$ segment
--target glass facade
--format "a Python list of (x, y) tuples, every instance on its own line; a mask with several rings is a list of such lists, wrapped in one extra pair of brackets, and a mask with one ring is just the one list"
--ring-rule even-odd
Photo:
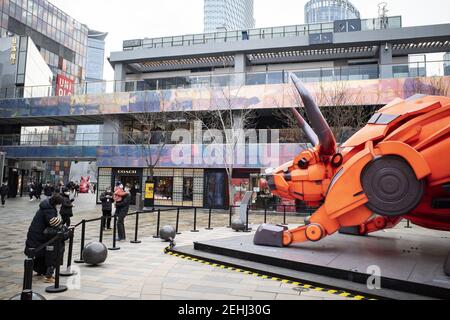
[(360, 18), (360, 13), (349, 1), (345, 0), (310, 0), (305, 6), (305, 23), (319, 23), (332, 22), (338, 20), (356, 19)]
[(25, 35), (30, 36), (40, 51), (44, 59), (55, 74), (59, 73), (73, 80), (77, 83), (83, 82), (86, 77), (86, 64), (88, 33), (88, 27), (80, 23), (46, 0), (0, 0), (0, 37), (7, 37), (13, 35)]
[(103, 81), (105, 50), (105, 40), (107, 33), (100, 32), (92, 30), (89, 30), (88, 37), (87, 55), (86, 76), (87, 81)]
[(205, 0), (204, 5), (204, 32), (214, 32), (219, 29), (234, 30), (240, 30), (254, 28), (255, 24), (254, 15), (254, 0)]

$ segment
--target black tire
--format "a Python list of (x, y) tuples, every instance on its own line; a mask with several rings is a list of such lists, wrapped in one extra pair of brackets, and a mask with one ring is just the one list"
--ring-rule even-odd
[(366, 206), (373, 212), (382, 216), (391, 217), (397, 217), (407, 214), (418, 206), (424, 194), (424, 181), (419, 181), (410, 165), (403, 158), (395, 156), (386, 156), (377, 159), (366, 166), (362, 173), (361, 180), (364, 191), (369, 200)]

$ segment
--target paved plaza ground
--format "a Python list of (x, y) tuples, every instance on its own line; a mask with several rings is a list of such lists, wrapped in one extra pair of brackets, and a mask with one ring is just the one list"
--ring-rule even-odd
[[(68, 278), (61, 278), (61, 284), (68, 283), (75, 288), (59, 294), (50, 294), (44, 292), (47, 285), (39, 277), (34, 277), (33, 290), (43, 295), (48, 299), (114, 300), (118, 299), (149, 300), (207, 299), (216, 300), (285, 300), (289, 299), (302, 300), (347, 299), (338, 296), (312, 290), (299, 290), (295, 286), (232, 271), (222, 269), (182, 259), (164, 254), (165, 243), (152, 237), (156, 231), (156, 214), (151, 213), (140, 217), (139, 239), (142, 244), (131, 244), (129, 241), (117, 243), (122, 249), (110, 252), (106, 263), (95, 268), (84, 265), (75, 265), (79, 270), (80, 276)], [(22, 290), (24, 256), (23, 251), (28, 227), (38, 207), (38, 202), (29, 202), (27, 198), (9, 199), (5, 208), (0, 208), (0, 299), (8, 299)], [(198, 225), (199, 233), (191, 233), (193, 210), (182, 210), (181, 215), (180, 231), (183, 233), (177, 237), (177, 246), (190, 245), (195, 241), (235, 237), (236, 233), (227, 228), (229, 216), (226, 212), (213, 212), (213, 231), (205, 230), (208, 222), (208, 211), (198, 211)], [(75, 204), (73, 223), (77, 223), (83, 219), (99, 218), (102, 207), (95, 205), (94, 195), (80, 195)], [(95, 222), (86, 227), (86, 243), (98, 239), (99, 223)], [(161, 225), (175, 224), (176, 212), (162, 214)], [(128, 240), (133, 239), (135, 218), (128, 217), (127, 222)], [(74, 259), (79, 258), (80, 238), (80, 227), (75, 234)], [(302, 223), (304, 217), (288, 216), (288, 223), (293, 225)], [(251, 215), (250, 222), (256, 225), (262, 223), (264, 219), (262, 215)], [(104, 242), (108, 247), (112, 245), (112, 232), (105, 232)], [(282, 223), (282, 216), (269, 216), (269, 222)]]

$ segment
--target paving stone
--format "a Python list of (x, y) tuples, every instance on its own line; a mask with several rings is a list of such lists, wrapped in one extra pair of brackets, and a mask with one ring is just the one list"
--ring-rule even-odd
[[(97, 300), (107, 299), (114, 300), (130, 300), (134, 299), (153, 300), (205, 299), (222, 300), (277, 299), (281, 298), (310, 299), (335, 298), (331, 295), (301, 296), (291, 288), (272, 281), (209, 266), (195, 262), (166, 255), (162, 252), (168, 244), (150, 237), (155, 231), (156, 219), (155, 215), (142, 215), (139, 233), (142, 244), (136, 245), (125, 242), (118, 243), (122, 250), (108, 252), (108, 259), (103, 265), (96, 267), (74, 264), (80, 271), (80, 289), (52, 295), (46, 293), (45, 288), (49, 286), (40, 279), (33, 278), (33, 290), (50, 299), (62, 300), (66, 299)], [(0, 240), (0, 299), (8, 299), (22, 290), (22, 284), (24, 255), (23, 250), (26, 232), (38, 206), (37, 202), (31, 203), (25, 199), (16, 198), (8, 201), (8, 211), (0, 211), (0, 225), (4, 226)], [(228, 224), (228, 213), (213, 215), (214, 231), (208, 231), (201, 229), (199, 233), (191, 233), (192, 225), (189, 221), (192, 217), (192, 210), (183, 210), (180, 228), (183, 234), (176, 237), (178, 246), (191, 245), (195, 241), (226, 238), (237, 236), (232, 230), (222, 227)], [(94, 195), (81, 195), (76, 201), (74, 222), (100, 217), (100, 206), (95, 206)], [(86, 241), (98, 241), (98, 223), (87, 224), (86, 233)], [(80, 256), (80, 229), (75, 233), (74, 250), (74, 260)], [(199, 229), (207, 225), (208, 214), (198, 211)], [(126, 219), (127, 236), (131, 239), (135, 219)], [(112, 233), (107, 231), (104, 235), (104, 242), (108, 247), (112, 246)], [(174, 215), (166, 215), (161, 224), (174, 224)], [(62, 284), (79, 280), (73, 277), (61, 280)], [(263, 216), (254, 216), (251, 220), (260, 218)]]

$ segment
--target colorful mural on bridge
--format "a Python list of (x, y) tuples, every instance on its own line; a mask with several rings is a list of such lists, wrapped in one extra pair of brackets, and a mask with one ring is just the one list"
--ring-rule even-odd
[[(273, 84), (236, 87), (176, 89), (172, 90), (79, 95), (68, 97), (52, 97), (0, 100), (0, 117), (4, 118), (49, 117), (96, 115), (172, 111), (205, 111), (215, 109), (233, 108), (238, 109), (247, 108), (252, 109), (289, 108), (297, 103), (290, 84)], [(397, 97), (407, 98), (417, 93), (443, 95), (450, 95), (450, 77), (438, 77), (436, 78), (416, 78), (346, 81), (312, 83), (306, 85), (316, 97), (320, 106), (339, 105), (385, 105)]]
[[(224, 160), (223, 155), (227, 154), (224, 145), (200, 145), (165, 145), (163, 149), (158, 146), (152, 147), (153, 159), (157, 158), (155, 154), (162, 153), (157, 167), (173, 168), (177, 167), (188, 168), (227, 168), (232, 162), (234, 168), (261, 168), (276, 167), (289, 161), (303, 150), (302, 144), (248, 144), (244, 146), (238, 146), (228, 151), (233, 160)], [(0, 147), (0, 151), (6, 152), (8, 158), (27, 160), (46, 159), (71, 160), (97, 160), (97, 167), (119, 167), (142, 168), (147, 167), (146, 156), (141, 146), (131, 145), (120, 145), (118, 146), (82, 147), (66, 146), (52, 146), (44, 147), (28, 146)]]

